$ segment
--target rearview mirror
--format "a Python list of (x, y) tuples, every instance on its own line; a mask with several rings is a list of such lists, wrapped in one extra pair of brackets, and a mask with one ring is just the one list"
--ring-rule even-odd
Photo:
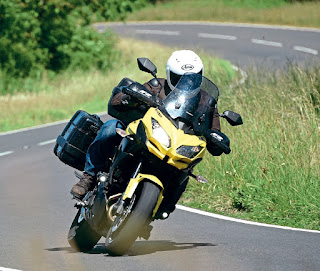
[(242, 119), (240, 115), (241, 114), (238, 114), (232, 111), (226, 110), (228, 111), (224, 111), (222, 115), (219, 115), (224, 118), (228, 121), (230, 125), (235, 126), (244, 124), (243, 123)]
[(157, 68), (148, 58), (139, 58), (137, 59), (138, 65), (140, 70), (151, 74), (156, 78)]

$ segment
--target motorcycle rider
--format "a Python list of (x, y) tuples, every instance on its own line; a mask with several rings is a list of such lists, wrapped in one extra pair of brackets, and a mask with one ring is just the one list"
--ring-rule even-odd
[[(116, 128), (124, 129), (131, 122), (140, 118), (144, 115), (145, 109), (139, 102), (130, 96), (121, 92), (121, 86), (132, 86), (136, 83), (125, 77), (114, 89), (108, 104), (108, 114), (116, 118), (104, 123), (95, 139), (89, 147), (86, 156), (85, 170), (82, 177), (78, 183), (73, 186), (70, 192), (74, 197), (80, 200), (86, 195), (86, 193), (94, 188), (96, 183), (96, 176), (99, 171), (105, 171), (112, 156), (115, 146), (119, 145), (121, 138), (116, 132)], [(183, 74), (189, 72), (203, 74), (204, 71), (203, 64), (199, 56), (191, 50), (182, 50), (173, 52), (167, 62), (166, 69), (166, 73), (167, 79), (163, 78), (156, 79), (154, 78), (142, 85), (153, 95), (158, 95), (159, 99), (164, 99), (174, 88)], [(215, 103), (212, 116), (212, 127), (208, 127), (208, 129), (212, 128), (224, 138), (227, 144), (229, 144), (229, 140), (224, 134), (220, 133), (220, 123), (216, 102)], [(173, 211), (178, 200), (185, 189), (187, 182), (186, 180), (172, 198), (171, 206), (169, 212)], [(216, 156), (221, 155), (222, 151), (215, 146), (208, 146), (209, 152)], [(211, 96), (203, 91), (200, 102), (207, 103)]]

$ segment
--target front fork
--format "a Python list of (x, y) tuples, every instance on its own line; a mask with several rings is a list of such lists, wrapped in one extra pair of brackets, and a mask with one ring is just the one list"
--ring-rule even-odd
[(124, 208), (124, 204), (127, 199), (132, 199), (138, 186), (141, 182), (149, 182), (153, 183), (158, 186), (161, 190), (158, 198), (157, 203), (153, 211), (152, 217), (154, 217), (163, 199), (163, 192), (164, 188), (162, 183), (156, 176), (147, 174), (138, 173), (134, 178), (131, 178), (122, 196), (113, 207), (113, 212), (117, 214), (121, 214), (123, 212)]
[(132, 197), (138, 186), (141, 182), (145, 181), (153, 183), (158, 186), (161, 190), (155, 208), (154, 208), (152, 217), (154, 217), (163, 199), (163, 192), (164, 188), (162, 183), (156, 176), (152, 175), (139, 173), (135, 178), (131, 178), (129, 183), (122, 197), (123, 202), (124, 201), (128, 198), (132, 198)]

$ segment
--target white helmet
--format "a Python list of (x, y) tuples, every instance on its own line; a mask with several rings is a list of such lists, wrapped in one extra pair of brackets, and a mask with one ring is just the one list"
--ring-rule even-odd
[(180, 50), (172, 53), (170, 57), (167, 62), (166, 68), (167, 80), (169, 86), (172, 91), (180, 79), (182, 75), (188, 72), (201, 74), (203, 77), (203, 71), (204, 69), (203, 64), (200, 58), (197, 54), (190, 50)]

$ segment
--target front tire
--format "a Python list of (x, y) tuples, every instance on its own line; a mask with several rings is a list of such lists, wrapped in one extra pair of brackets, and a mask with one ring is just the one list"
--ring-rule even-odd
[[(116, 218), (109, 231), (106, 238), (106, 249), (110, 255), (124, 255), (129, 249), (135, 241), (139, 235), (139, 233), (142, 229), (150, 224), (152, 220), (152, 214), (157, 202), (160, 192), (160, 188), (154, 184), (149, 182), (144, 182), (142, 185), (142, 189), (141, 193), (139, 197), (135, 199), (135, 194), (132, 198), (125, 211), (120, 215)], [(131, 213), (126, 213), (130, 207), (130, 204), (133, 210), (129, 212)], [(137, 203), (133, 202), (137, 199)]]
[(81, 214), (81, 210), (80, 208), (76, 216), (73, 221), (68, 234), (68, 241), (72, 248), (73, 248), (77, 251), (82, 252), (91, 250), (97, 243), (101, 237), (101, 235), (100, 235), (93, 230), (92, 229), (86, 220), (82, 218)]

